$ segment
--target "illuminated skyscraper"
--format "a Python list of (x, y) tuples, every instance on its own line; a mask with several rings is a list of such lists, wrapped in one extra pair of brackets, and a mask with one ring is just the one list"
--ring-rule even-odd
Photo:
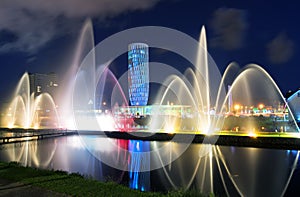
[[(146, 106), (148, 101), (149, 93), (149, 56), (148, 45), (141, 43), (133, 43), (128, 46), (128, 76), (129, 98), (131, 106)], [(130, 141), (128, 147), (129, 150), (135, 151), (134, 159), (129, 163), (129, 176), (130, 180), (129, 184), (130, 188), (137, 189), (143, 191), (150, 191), (150, 160), (149, 155), (143, 154), (139, 154), (145, 151), (149, 151), (150, 145), (141, 141)], [(137, 108), (134, 114), (141, 114)], [(140, 170), (144, 170), (140, 172)]]
[(131, 105), (132, 106), (143, 106), (147, 105), (149, 94), (149, 65), (148, 67), (149, 58), (148, 45), (143, 43), (133, 43), (128, 46), (128, 75), (129, 97)]

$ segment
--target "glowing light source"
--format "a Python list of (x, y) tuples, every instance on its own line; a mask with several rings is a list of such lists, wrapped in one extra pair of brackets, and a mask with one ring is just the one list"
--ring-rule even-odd
[(97, 116), (97, 120), (102, 130), (108, 131), (112, 131), (115, 130), (115, 123), (114, 119), (111, 115), (107, 114), (105, 115), (103, 115)]
[(34, 127), (34, 129), (39, 129), (39, 128), (38, 124), (35, 124)]
[(257, 136), (257, 135), (254, 131), (250, 131), (248, 134), (249, 137), (256, 138)]
[(260, 110), (264, 108), (264, 103), (263, 105), (262, 103), (258, 105), (258, 107)]
[(171, 125), (166, 126), (165, 131), (169, 134), (173, 134), (175, 129), (174, 130), (174, 126), (170, 124)]
[(235, 110), (239, 110), (240, 109), (240, 105), (239, 104), (235, 104), (234, 107)]
[(11, 128), (9, 129), (14, 128), (14, 126), (12, 122), (8, 124), (8, 128)]

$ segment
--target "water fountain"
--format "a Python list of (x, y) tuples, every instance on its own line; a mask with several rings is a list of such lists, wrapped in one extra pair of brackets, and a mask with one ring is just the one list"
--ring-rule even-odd
[[(98, 45), (85, 57), (78, 71), (73, 96), (73, 106), (77, 127), (81, 130), (93, 129), (103, 131), (102, 125), (105, 121), (99, 118), (98, 110), (93, 104), (96, 99), (95, 94), (102, 103), (104, 96), (110, 98), (111, 112), (105, 115), (111, 118), (111, 127), (117, 130), (123, 130), (116, 125), (123, 125), (126, 131), (132, 131), (131, 126), (127, 127), (120, 123), (120, 114), (126, 116), (130, 115), (130, 107), (128, 109), (127, 72), (117, 79), (108, 68), (112, 57), (117, 57), (127, 51), (127, 45), (138, 40), (142, 40), (143, 36), (158, 32), (163, 35), (154, 35), (146, 40), (149, 46), (174, 51), (190, 61), (196, 67), (187, 69), (184, 74), (165, 65), (153, 62), (149, 62), (150, 74), (150, 83), (155, 82), (164, 86), (155, 97), (156, 106), (152, 107), (150, 124), (145, 129), (149, 132), (202, 133), (208, 135), (219, 134), (227, 117), (233, 115), (242, 117), (263, 115), (260, 111), (256, 114), (245, 112), (260, 102), (272, 106), (283, 104), (288, 108), (284, 98), (277, 85), (268, 73), (258, 65), (251, 64), (240, 70), (236, 63), (231, 63), (227, 68), (223, 76), (221, 75), (213, 60), (207, 52), (205, 29), (202, 29), (199, 40), (196, 45), (191, 41), (187, 41), (190, 51), (197, 51), (196, 55), (179, 49), (176, 44), (177, 38), (173, 43), (155, 39), (174, 33), (169, 30), (150, 27), (136, 29), (131, 29), (106, 39)], [(197, 155), (193, 164), (181, 160), (180, 165), (173, 161), (188, 148), (171, 142), (162, 146), (164, 151), (160, 151), (161, 146), (152, 145), (150, 152), (156, 152), (153, 156), (146, 147), (147, 151), (133, 149), (129, 150), (120, 148), (120, 154), (131, 155), (130, 161), (137, 161), (143, 156), (144, 165), (130, 164), (124, 166), (109, 162), (105, 155), (101, 155), (101, 161), (116, 168), (134, 173), (131, 183), (138, 183), (137, 177), (142, 173), (162, 167), (163, 175), (169, 182), (172, 188), (187, 188), (195, 187), (205, 193), (215, 192), (215, 185), (221, 183), (222, 191), (229, 195), (233, 193), (241, 195), (262, 193), (260, 189), (247, 187), (244, 185), (259, 183), (257, 176), (248, 181), (248, 174), (233, 165), (231, 152), (226, 148), (210, 145), (200, 145), (193, 151), (192, 156)], [(167, 106), (171, 99), (175, 100), (172, 106), (188, 106), (191, 110), (186, 114), (164, 114), (160, 114), (161, 109)], [(285, 169), (286, 177), (280, 179), (280, 186), (273, 190), (276, 194), (283, 193), (288, 182), (287, 178), (292, 171)], [(297, 132), (299, 130), (292, 113), (288, 115), (290, 121), (286, 125), (285, 131)], [(250, 135), (263, 129), (253, 124), (249, 125), (241, 131)], [(233, 108), (236, 102), (243, 106), (243, 112)], [(256, 173), (255, 166), (248, 166), (249, 172)], [(96, 151), (90, 150), (95, 157), (99, 156)], [(173, 38), (183, 36), (176, 32)], [(267, 184), (265, 188), (272, 188), (273, 184)], [(141, 147), (144, 142), (135, 142)], [(142, 189), (142, 184), (139, 188), (136, 184), (133, 188)], [(175, 182), (176, 177), (180, 177), (179, 182)], [(105, 90), (105, 86), (109, 86), (109, 90)], [(151, 167), (145, 165), (145, 160)], [(186, 168), (192, 169), (187, 173)], [(126, 34), (125, 39), (122, 35)]]
[(58, 114), (56, 105), (52, 97), (49, 93), (42, 93), (36, 96), (36, 92), (31, 93), (30, 86), (30, 82), (28, 73), (24, 73), (17, 86), (15, 93), (11, 102), (7, 110), (7, 114), (5, 122), (6, 127), (11, 128), (33, 128), (37, 129), (46, 128), (60, 128), (60, 122)]
[[(91, 22), (87, 20), (82, 31), (74, 60), (69, 72), (66, 77), (66, 92), (58, 100), (61, 114), (62, 122), (70, 122), (68, 127), (78, 129), (82, 145), (96, 158), (104, 164), (122, 171), (129, 171), (130, 187), (147, 191), (150, 187), (148, 172), (157, 170), (162, 179), (167, 180), (166, 189), (194, 188), (205, 193), (215, 193), (220, 190), (228, 195), (246, 195), (269, 194), (283, 194), (295, 169), (284, 168), (283, 159), (286, 152), (282, 151), (277, 155), (271, 156), (272, 162), (278, 164), (273, 174), (269, 172), (267, 177), (261, 182), (259, 177), (264, 173), (257, 169), (258, 165), (269, 166), (268, 162), (261, 164), (260, 159), (265, 155), (255, 148), (244, 154), (246, 163), (242, 165), (239, 152), (243, 152), (243, 148), (227, 147), (222, 147), (211, 145), (190, 145), (193, 135), (198, 133), (215, 136), (215, 140), (221, 134), (228, 117), (232, 116), (242, 118), (262, 115), (262, 108), (255, 112), (252, 108), (262, 101), (265, 106), (282, 105), (289, 109), (277, 85), (268, 73), (260, 66), (252, 64), (240, 69), (236, 63), (231, 63), (222, 75), (207, 51), (205, 29), (201, 30), (199, 42), (184, 34), (167, 28), (155, 27), (145, 27), (130, 29), (112, 36), (95, 46)], [(156, 96), (153, 107), (150, 109), (151, 121), (144, 127), (137, 126), (134, 122), (128, 104), (128, 77), (127, 72), (117, 78), (109, 68), (113, 59), (126, 52), (128, 44), (146, 39), (150, 47), (172, 51), (188, 60), (194, 67), (188, 68), (184, 74), (170, 66), (155, 62), (150, 62), (150, 83), (157, 83), (162, 85)], [(134, 136), (137, 129), (150, 134), (154, 132), (181, 133), (191, 134), (185, 143), (163, 142), (126, 141), (112, 140), (108, 138), (90, 138), (83, 135), (89, 130), (96, 132), (117, 130), (130, 132)], [(38, 104), (42, 98), (30, 96), (28, 88), (28, 77), (26, 74), (22, 79), (12, 106), (22, 111), (22, 117), (13, 119), (12, 125), (21, 124), (22, 128), (32, 126)], [(279, 110), (270, 114), (284, 114), (283, 118), (289, 117), (285, 124), (279, 124), (283, 131), (299, 131), (292, 114), (286, 115), (284, 111)], [(263, 129), (251, 123), (243, 128), (239, 128), (239, 132), (249, 135)], [(44, 95), (43, 99), (51, 100), (49, 96)], [(263, 184), (266, 190), (257, 189)], [(279, 180), (274, 188), (274, 179)], [(184, 154), (184, 159), (176, 160)], [(284, 175), (279, 178), (278, 172)], [(239, 108), (235, 108), (235, 104), (239, 104)], [(272, 154), (272, 150), (266, 152)], [(298, 158), (298, 154), (293, 160)]]

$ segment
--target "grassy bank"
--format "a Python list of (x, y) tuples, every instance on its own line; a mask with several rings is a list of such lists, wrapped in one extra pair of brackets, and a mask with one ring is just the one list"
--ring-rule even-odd
[(173, 191), (166, 194), (159, 193), (155, 192), (142, 192), (128, 188), (128, 187), (111, 182), (100, 182), (95, 180), (84, 178), (83, 176), (76, 174), (69, 174), (65, 172), (59, 171), (44, 170), (36, 169), (28, 167), (23, 167), (16, 163), (4, 163), (0, 162), (0, 178), (2, 179), (9, 180), (22, 183), (26, 185), (30, 185), (48, 190), (73, 196), (204, 196), (199, 193), (195, 191), (184, 192), (182, 191)]

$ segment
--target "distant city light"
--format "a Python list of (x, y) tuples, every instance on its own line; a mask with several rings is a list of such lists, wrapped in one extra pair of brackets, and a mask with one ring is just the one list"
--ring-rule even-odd
[(239, 104), (235, 104), (234, 107), (235, 110), (239, 110), (240, 109), (240, 105)]
[(264, 104), (259, 104), (258, 108), (261, 109), (265, 108), (264, 107)]

